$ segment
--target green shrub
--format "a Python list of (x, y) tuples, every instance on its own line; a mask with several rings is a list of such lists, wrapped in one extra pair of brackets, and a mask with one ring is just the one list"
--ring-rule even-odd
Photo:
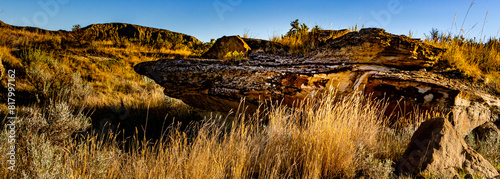
[(394, 171), (394, 168), (392, 168), (392, 164), (393, 164), (392, 160), (388, 159), (383, 160), (375, 158), (373, 154), (369, 154), (361, 161), (361, 165), (363, 176), (367, 176), (370, 178), (390, 178)]
[(69, 69), (70, 69), (53, 58), (52, 55), (46, 53), (38, 49), (26, 49), (21, 54), (21, 58), (26, 68), (27, 79), (34, 88), (38, 101), (39, 102), (48, 102), (45, 100), (51, 97), (60, 98), (64, 98), (73, 102), (77, 102), (73, 100), (78, 100), (91, 93), (91, 86), (81, 79), (81, 76), (79, 72), (72, 73)]
[(70, 139), (71, 135), (72, 134), (77, 131), (83, 131), (90, 127), (90, 118), (86, 117), (82, 107), (80, 110), (76, 111), (68, 102), (56, 100), (50, 100), (47, 105), (35, 105), (28, 107), (21, 111), (21, 113), (24, 117), (20, 118), (18, 122), (19, 128), (23, 130), (23, 132), (30, 134), (47, 134), (46, 138), (48, 138), (53, 142), (60, 143), (67, 139)]
[(227, 59), (241, 60), (246, 58), (245, 55), (245, 53), (244, 52), (232, 51), (234, 52), (229, 52), (223, 57)]

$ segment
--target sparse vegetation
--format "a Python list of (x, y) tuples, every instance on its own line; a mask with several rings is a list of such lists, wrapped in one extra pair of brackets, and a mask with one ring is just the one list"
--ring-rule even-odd
[(311, 31), (310, 31), (308, 26), (304, 23), (300, 23), (298, 19), (294, 20), (290, 24), (292, 28), (284, 35), (280, 37), (275, 36), (270, 40), (272, 41), (280, 43), (286, 46), (290, 47), (290, 53), (299, 54), (305, 54), (309, 52), (310, 52), (316, 48), (318, 44), (315, 44), (314, 42), (312, 33), (315, 31), (320, 30), (319, 26), (315, 26), (315, 28)]
[(449, 33), (444, 33), (440, 32), (436, 29), (432, 29), (425, 42), (436, 46), (446, 50), (441, 59), (449, 65), (448, 71), (458, 70), (463, 77), (468, 78), (476, 82), (480, 81), (490, 86), (498, 93), (500, 93), (500, 80), (499, 82), (500, 75), (500, 43), (498, 39), (491, 38), (486, 42), (478, 41), (471, 39), (467, 39), (462, 36), (453, 36)]
[(470, 146), (484, 157), (498, 170), (500, 170), (500, 139), (498, 135), (499, 134), (491, 133), (484, 138), (481, 139), (477, 137), (479, 136), (473, 135), (467, 136), (466, 139), (467, 144)]
[(320, 41), (317, 36), (322, 33), (328, 35), (322, 40), (324, 41), (328, 39), (334, 39), (342, 36), (349, 32), (358, 31), (358, 23), (341, 32), (335, 32), (332, 30), (325, 30), (316, 24), (311, 30), (305, 23), (300, 23), (298, 18), (290, 23), (291, 29), (284, 35), (275, 35), (269, 39), (274, 42), (276, 42), (289, 47), (289, 54), (295, 54), (304, 55), (313, 51), (317, 49), (320, 45)]

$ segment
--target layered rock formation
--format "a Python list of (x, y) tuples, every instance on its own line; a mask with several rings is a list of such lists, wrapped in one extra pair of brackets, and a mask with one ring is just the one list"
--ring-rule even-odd
[(407, 148), (398, 165), (398, 172), (416, 175), (424, 174), (443, 175), (447, 178), (458, 176), (459, 172), (464, 171), (469, 174), (478, 175), (488, 178), (498, 178), (500, 175), (490, 163), (470, 147), (466, 143), (462, 137), (446, 119), (441, 117), (437, 117), (423, 122), (414, 134)]
[(277, 100), (289, 105), (316, 91), (320, 92), (335, 87), (340, 93), (347, 93), (355, 91), (362, 91), (376, 98), (388, 97), (395, 101), (401, 99), (401, 103), (394, 102), (390, 104), (388, 112), (394, 109), (406, 109), (411, 113), (413, 106), (418, 105), (422, 110), (438, 107), (450, 112), (453, 123), (462, 135), (467, 134), (470, 130), (487, 121), (498, 119), (498, 108), (500, 101), (497, 97), (472, 89), (458, 80), (450, 79), (431, 71), (432, 67), (437, 61), (442, 50), (425, 44), (418, 40), (386, 33), (383, 29), (363, 29), (358, 32), (351, 32), (343, 34), (336, 38), (329, 38), (315, 51), (304, 56), (280, 55), (258, 51), (251, 52), (247, 60), (232, 61), (215, 59), (197, 59), (163, 60), (141, 63), (134, 67), (137, 73), (148, 76), (164, 87), (166, 95), (183, 100), (187, 104), (203, 109), (225, 111), (238, 108), (241, 98), (246, 98), (247, 105), (251, 108), (255, 108), (261, 100)]

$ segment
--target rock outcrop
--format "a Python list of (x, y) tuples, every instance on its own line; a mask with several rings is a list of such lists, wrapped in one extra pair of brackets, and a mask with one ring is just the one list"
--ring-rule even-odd
[(462, 135), (466, 135), (471, 130), (484, 122), (498, 119), (498, 107), (500, 103), (498, 97), (473, 89), (456, 79), (451, 79), (431, 70), (443, 50), (425, 44), (418, 40), (386, 33), (381, 29), (363, 29), (358, 32), (350, 32), (336, 38), (329, 38), (318, 50), (304, 56), (282, 55), (258, 51), (249, 53), (248, 60), (234, 61), (211, 59), (195, 59), (161, 60), (154, 62), (146, 62), (136, 65), (135, 69), (137, 73), (148, 76), (164, 87), (166, 95), (180, 99), (192, 106), (209, 110), (227, 111), (238, 108), (240, 99), (244, 97), (249, 108), (256, 108), (260, 101), (269, 99), (281, 101), (285, 104), (290, 105), (315, 91), (324, 91), (334, 87), (342, 93), (362, 91), (376, 98), (388, 97), (394, 100), (403, 100), (399, 103), (395, 102), (390, 103), (388, 111), (399, 108), (404, 112), (412, 112), (413, 106), (419, 105), (422, 110), (438, 107), (450, 112), (453, 123)]
[(241, 38), (248, 44), (249, 48), (250, 46), (251, 52), (260, 52), (276, 54), (287, 54), (290, 48), (289, 47), (276, 42), (269, 41), (260, 39), (246, 38)]
[(23, 26), (15, 26), (7, 24), (1, 21), (0, 22), (0, 28), (9, 29), (14, 29), (27, 31), (36, 33), (51, 34), (56, 34), (61, 32), (61, 30), (59, 31), (51, 31), (35, 27)]
[(202, 57), (212, 59), (226, 59), (228, 53), (232, 53), (236, 52), (245, 56), (249, 55), (248, 54), (248, 51), (252, 49), (248, 46), (248, 45), (241, 37), (237, 36), (224, 36), (224, 37), (217, 39), (215, 43), (213, 45), (206, 53), (202, 55)]
[(92, 24), (81, 29), (85, 34), (90, 34), (93, 38), (100, 39), (112, 39), (117, 37), (124, 38), (131, 40), (139, 40), (145, 42), (170, 43), (171, 46), (177, 44), (182, 44), (190, 47), (202, 44), (202, 42), (195, 38), (195, 37), (180, 33), (167, 30), (148, 27), (137, 25), (122, 23), (105, 23), (103, 24)]
[(500, 130), (494, 123), (490, 122), (487, 122), (483, 124), (472, 130), (470, 134), (466, 136), (466, 139), (470, 137), (471, 137), (477, 140), (478, 141), (486, 141), (491, 138), (492, 138), (495, 140), (500, 140)]
[(310, 33), (312, 35), (313, 39), (318, 46), (322, 46), (325, 45), (328, 40), (338, 38), (336, 37), (340, 37), (350, 32), (350, 31), (346, 29), (341, 29), (343, 30), (315, 30)]
[(442, 52), (442, 50), (425, 44), (418, 40), (403, 36), (399, 36), (387, 33), (382, 29), (371, 28), (367, 29), (363, 29), (358, 32), (351, 32), (337, 38), (333, 38), (326, 41), (326, 45), (320, 48), (318, 52), (314, 53), (310, 58), (317, 59), (326, 59), (340, 61), (346, 61), (346, 63), (365, 63), (396, 67), (403, 69), (410, 69), (430, 67), (438, 61), (438, 54)]
[(456, 175), (461, 171), (474, 175), (479, 175), (488, 178), (496, 178), (500, 176), (496, 170), (488, 161), (466, 144), (466, 143), (448, 120), (442, 117), (437, 117), (430, 120), (424, 121), (414, 134), (403, 156), (398, 163), (398, 168), (399, 172), (415, 175), (427, 174), (438, 175), (443, 175), (450, 178)]

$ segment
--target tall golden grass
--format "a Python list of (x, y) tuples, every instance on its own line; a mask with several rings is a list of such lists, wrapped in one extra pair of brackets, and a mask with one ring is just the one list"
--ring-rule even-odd
[(466, 39), (461, 36), (457, 36), (453, 37), (448, 34), (439, 34), (436, 30), (434, 33), (438, 34), (431, 38), (426, 39), (425, 42), (447, 50), (442, 56), (441, 59), (449, 64), (453, 68), (449, 70), (457, 69), (462, 73), (464, 77), (470, 78), (476, 81), (480, 80), (492, 87), (497, 93), (500, 93), (500, 42), (496, 39), (491, 38), (487, 42), (477, 41), (470, 39)]
[[(238, 114), (235, 120), (226, 124), (219, 124), (212, 118), (195, 125), (190, 132), (181, 131), (173, 125), (163, 140), (152, 143), (136, 136), (129, 149), (125, 150), (114, 141), (114, 137), (104, 140), (92, 136), (82, 141), (76, 141), (69, 137), (61, 141), (65, 145), (57, 145), (46, 133), (34, 132), (35, 127), (27, 127), (28, 131), (21, 134), (26, 142), (23, 147), (30, 149), (18, 154), (19, 158), (32, 158), (32, 161), (23, 165), (17, 169), (21, 177), (50, 178), (58, 177), (79, 178), (244, 178), (323, 178), (342, 177), (353, 178), (357, 176), (388, 177), (391, 173), (391, 160), (373, 158), (381, 146), (379, 141), (383, 127), (383, 104), (369, 99), (360, 94), (354, 94), (342, 97), (332, 91), (320, 98), (310, 98), (295, 108), (290, 108), (283, 105), (275, 105), (262, 110), (267, 112), (267, 119), (253, 115)], [(25, 115), (20, 126), (28, 125), (27, 121), (38, 120), (53, 120), (47, 117), (34, 115)], [(3, 130), (0, 139), (5, 141), (8, 130)], [(77, 117), (82, 126), (88, 119)], [(65, 125), (54, 123), (52, 127), (56, 129)], [(9, 149), (2, 144), (0, 152), (5, 152)], [(68, 108), (56, 108), (67, 112), (73, 110)], [(4, 172), (1, 177), (9, 176), (12, 172)], [(267, 124), (262, 123), (263, 120), (270, 120)], [(2, 163), (0, 167), (5, 168), (6, 164)], [(42, 112), (37, 110), (34, 114)]]

